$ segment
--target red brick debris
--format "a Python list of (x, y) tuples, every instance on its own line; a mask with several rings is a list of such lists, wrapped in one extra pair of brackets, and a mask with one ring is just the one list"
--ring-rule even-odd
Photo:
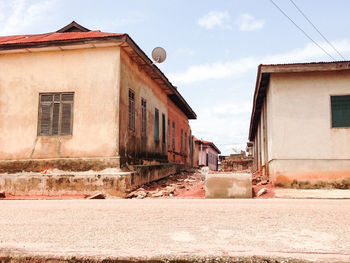
[(136, 198), (140, 199), (147, 198), (204, 198), (205, 196), (204, 184), (203, 179), (199, 170), (193, 170), (189, 171), (185, 171), (175, 175), (171, 175), (167, 177), (157, 181), (149, 183), (132, 192), (128, 196), (128, 198)]

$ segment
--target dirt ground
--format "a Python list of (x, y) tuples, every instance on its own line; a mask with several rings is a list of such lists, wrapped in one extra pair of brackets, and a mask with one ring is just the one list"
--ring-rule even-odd
[(128, 198), (136, 198), (140, 199), (147, 198), (205, 198), (204, 179), (201, 174), (199, 170), (191, 170), (172, 175), (157, 181), (149, 183), (132, 192), (128, 196)]
[[(134, 191), (128, 195), (128, 198), (136, 198), (140, 199), (147, 198), (205, 198), (204, 182), (204, 178), (201, 174), (200, 170), (197, 169), (170, 176), (169, 177), (147, 184)], [(259, 175), (254, 175), (255, 180), (253, 180), (253, 197), (258, 198), (274, 198), (274, 189), (272, 185), (268, 181), (260, 179)], [(266, 191), (263, 195), (258, 196), (258, 192), (265, 187)], [(211, 173), (219, 174), (222, 172), (212, 172)], [(249, 171), (242, 171), (242, 173), (246, 173)], [(226, 171), (221, 173), (227, 173)]]

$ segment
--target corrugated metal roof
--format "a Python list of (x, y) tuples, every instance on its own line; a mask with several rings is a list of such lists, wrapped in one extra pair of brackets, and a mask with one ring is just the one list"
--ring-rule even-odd
[(114, 33), (109, 33), (103, 32), (96, 30), (98, 31), (78, 32), (68, 32), (60, 33), (56, 32), (41, 34), (28, 35), (24, 35), (4, 36), (0, 37), (0, 46), (3, 45), (16, 44), (35, 43), (66, 40), (85, 39), (108, 37), (115, 36), (119, 36), (124, 34)]
[(258, 68), (255, 91), (253, 101), (253, 107), (252, 111), (250, 124), (249, 135), (248, 139), (253, 142), (254, 138), (260, 118), (261, 109), (263, 105), (263, 101), (266, 95), (267, 86), (269, 85), (270, 74), (283, 73), (292, 73), (315, 72), (337, 71), (346, 70), (350, 70), (350, 61), (332, 61), (328, 62), (309, 62), (301, 63), (279, 64), (260, 64)]
[(98, 30), (93, 31), (85, 28), (74, 21), (56, 32), (39, 34), (4, 36), (0, 36), (0, 50), (5, 51), (10, 50), (51, 46), (58, 46), (76, 44), (83, 42), (98, 40), (102, 41), (115, 40), (125, 42), (152, 70), (152, 71), (156, 73), (164, 83), (173, 92), (170, 98), (186, 115), (190, 119), (196, 119), (196, 114), (177, 90), (169, 81), (163, 73), (148, 57), (132, 39), (127, 34), (102, 32)]
[(211, 147), (220, 154), (221, 154), (221, 152), (216, 146), (213, 142), (208, 141), (200, 140), (196, 138), (194, 138), (195, 144), (196, 142), (200, 144), (209, 145)]

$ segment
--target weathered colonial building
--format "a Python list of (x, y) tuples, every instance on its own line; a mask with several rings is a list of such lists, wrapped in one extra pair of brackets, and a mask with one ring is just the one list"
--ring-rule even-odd
[(253, 142), (254, 168), (269, 177), (276, 185), (287, 186), (315, 187), (336, 182), (346, 182), (350, 177), (350, 62), (331, 62), (327, 63), (303, 63), (297, 64), (259, 65), (250, 126), (249, 140)]
[(189, 165), (188, 150), (188, 138), (191, 134), (188, 119), (196, 119), (196, 114), (166, 77), (127, 34), (107, 33), (89, 30), (73, 22), (56, 32), (44, 34), (0, 37), (0, 128), (2, 132), (0, 139), (0, 172), (11, 173), (26, 171), (39, 171), (51, 168), (74, 171), (99, 170), (106, 168), (118, 168), (131, 165), (168, 162), (168, 155), (170, 160)]
[(214, 143), (212, 142), (201, 140), (195, 138), (194, 141), (194, 155), (193, 160), (195, 168), (196, 167), (204, 166), (208, 166), (210, 170), (217, 171), (218, 169), (218, 164), (219, 156), (217, 155), (221, 154), (220, 150), (216, 147)]

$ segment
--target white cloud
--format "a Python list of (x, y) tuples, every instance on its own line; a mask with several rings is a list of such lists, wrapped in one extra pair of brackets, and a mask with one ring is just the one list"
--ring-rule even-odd
[(195, 54), (196, 52), (197, 51), (187, 48), (179, 48), (181, 49), (177, 49), (176, 52), (178, 54), (190, 55), (191, 56)]
[(233, 75), (239, 75), (245, 73), (247, 69), (251, 69), (256, 67), (256, 61), (252, 58), (244, 58), (236, 61), (220, 62), (216, 62), (211, 64), (207, 64), (192, 66), (188, 68), (185, 72), (176, 73), (172, 73), (168, 74), (170, 80), (176, 83), (189, 83), (211, 79), (220, 79), (232, 76)]
[(56, 5), (56, 0), (44, 0), (40, 1), (30, 2), (23, 0), (14, 0), (1, 5), (0, 10), (1, 15), (0, 18), (0, 35), (7, 35), (23, 33), (26, 29), (40, 22), (45, 20), (49, 15), (49, 11), (54, 9), (55, 3)]
[[(309, 62), (319, 60), (327, 60), (329, 59), (324, 52), (312, 43), (311, 43), (302, 48), (293, 50), (279, 54), (260, 57), (248, 57), (224, 62), (220, 61), (209, 64), (206, 64), (190, 66), (185, 72), (177, 72), (168, 74), (170, 80), (177, 85), (185, 83), (190, 83), (208, 80), (211, 79), (221, 79), (231, 77), (239, 76), (253, 69), (256, 70), (259, 64), (284, 63)], [(344, 53), (350, 52), (350, 40), (346, 39), (341, 41), (333, 41), (332, 44), (337, 48), (339, 52)], [(324, 43), (320, 44), (332, 55), (336, 56), (335, 51), (330, 49)]]
[(251, 102), (237, 100), (236, 102), (230, 103), (225, 103), (210, 107), (202, 107), (198, 109), (198, 119), (191, 122), (191, 127), (194, 135), (198, 138), (214, 142), (215, 145), (221, 150), (222, 154), (229, 154), (233, 152), (233, 148), (245, 149), (245, 143), (247, 140), (247, 127), (249, 127), (249, 117), (251, 110)]
[(241, 14), (238, 18), (236, 22), (238, 24), (240, 32), (241, 31), (252, 31), (261, 29), (264, 25), (264, 20), (254, 18), (252, 15), (248, 14)]
[(216, 27), (220, 28), (229, 29), (232, 27), (229, 24), (230, 20), (230, 16), (228, 13), (228, 12), (211, 11), (200, 18), (198, 19), (197, 24), (207, 29), (212, 29)]

